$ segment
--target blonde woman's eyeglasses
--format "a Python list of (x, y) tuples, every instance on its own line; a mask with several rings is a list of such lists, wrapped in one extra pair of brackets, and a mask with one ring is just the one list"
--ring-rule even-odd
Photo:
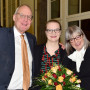
[(76, 40), (80, 40), (81, 38), (81, 36), (83, 34), (79, 34), (81, 35), (77, 35), (75, 38), (70, 38), (72, 39), (68, 40), (71, 44), (72, 43)]

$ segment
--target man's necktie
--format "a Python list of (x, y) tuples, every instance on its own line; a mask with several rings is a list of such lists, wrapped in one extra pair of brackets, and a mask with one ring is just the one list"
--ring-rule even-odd
[(21, 47), (22, 53), (22, 57), (23, 71), (23, 88), (24, 90), (28, 90), (28, 89), (30, 85), (30, 73), (29, 69), (28, 56), (26, 43), (24, 39), (24, 35), (21, 35)]

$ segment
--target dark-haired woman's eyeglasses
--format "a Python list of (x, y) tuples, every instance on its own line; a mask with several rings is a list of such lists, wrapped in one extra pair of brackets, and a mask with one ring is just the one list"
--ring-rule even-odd
[(52, 32), (59, 33), (60, 31), (60, 29), (47, 29), (46, 31), (51, 34)]

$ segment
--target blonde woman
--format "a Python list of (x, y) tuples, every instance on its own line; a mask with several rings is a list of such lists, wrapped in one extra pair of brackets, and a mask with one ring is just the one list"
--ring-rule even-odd
[(66, 39), (66, 49), (68, 56), (69, 60), (70, 58), (68, 65), (69, 68), (73, 70), (74, 70), (81, 80), (81, 82), (80, 86), (83, 88), (85, 88), (85, 90), (90, 90), (90, 44), (85, 35), (83, 31), (77, 26), (76, 25), (69, 27), (66, 31), (66, 37), (65, 35)]

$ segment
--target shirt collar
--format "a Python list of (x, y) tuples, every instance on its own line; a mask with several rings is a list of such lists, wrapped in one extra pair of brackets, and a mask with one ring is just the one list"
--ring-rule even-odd
[(76, 67), (78, 72), (80, 72), (80, 68), (81, 64), (84, 59), (84, 55), (86, 50), (84, 47), (79, 51), (77, 51), (77, 50), (73, 52), (73, 53), (68, 56), (68, 59), (69, 57), (72, 61), (76, 62)]
[[(20, 34), (15, 26), (13, 27), (14, 29), (14, 33), (15, 37), (22, 35), (21, 34), (21, 32)], [(26, 33), (22, 34), (25, 35), (25, 34)]]
[(79, 51), (76, 50), (77, 53), (83, 53), (84, 54), (86, 50), (84, 47)]
[[(47, 52), (46, 44), (44, 47), (44, 53), (51, 55)], [(55, 56), (57, 54), (59, 54), (59, 48), (55, 51), (55, 55), (52, 56)]]

